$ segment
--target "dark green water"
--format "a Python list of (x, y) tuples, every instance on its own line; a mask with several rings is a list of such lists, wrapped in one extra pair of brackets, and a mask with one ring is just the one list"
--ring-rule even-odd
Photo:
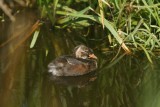
[[(88, 29), (86, 30), (76, 30), (72, 31), (66, 30), (50, 30), (50, 27), (43, 25), (45, 26), (41, 26), (40, 34), (34, 48), (29, 49), (29, 45), (32, 38), (30, 38), (24, 43), (17, 46), (18, 42), (23, 39), (17, 38), (11, 41), (5, 46), (1, 47), (0, 54), (0, 107), (160, 107), (160, 57), (154, 58), (153, 61), (153, 65), (149, 62), (143, 53), (139, 55), (131, 56), (120, 53), (115, 61), (110, 61), (116, 56), (117, 50), (110, 52), (101, 45), (100, 45), (103, 39), (94, 40), (89, 38), (103, 38), (103, 33), (98, 33), (98, 30), (92, 29), (94, 31), (86, 37), (82, 37), (82, 35), (85, 35)], [(99, 68), (94, 72), (87, 75), (76, 77), (63, 77), (59, 78), (53, 77), (47, 73), (47, 66), (50, 61), (57, 57), (61, 55), (67, 54), (71, 54), (74, 46), (81, 43), (85, 44), (93, 49), (98, 58), (98, 64)], [(0, 37), (1, 43), (6, 40), (10, 36)], [(5, 33), (1, 31), (5, 35), (13, 34), (18, 32)], [(24, 35), (21, 31), (18, 35)], [(6, 28), (2, 27), (4, 29)]]

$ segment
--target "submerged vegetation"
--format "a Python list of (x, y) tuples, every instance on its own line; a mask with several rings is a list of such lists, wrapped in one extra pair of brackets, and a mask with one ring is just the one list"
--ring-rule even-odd
[[(156, 0), (39, 0), (31, 2), (32, 1), (27, 0), (27, 6), (30, 2), (31, 6), (38, 7), (40, 14), (40, 18), (43, 20), (49, 20), (55, 29), (85, 29), (87, 34), (81, 36), (85, 38), (88, 35), (97, 32), (102, 36), (96, 37), (93, 35), (91, 38), (96, 45), (102, 48), (100, 50), (104, 50), (108, 47), (115, 48), (119, 48), (119, 52), (121, 49), (125, 50), (126, 54), (130, 54), (140, 50), (141, 51), (142, 49), (151, 63), (152, 61), (150, 56), (155, 52), (159, 53), (160, 49), (160, 3)], [(32, 41), (30, 47), (34, 47), (34, 45), (38, 37), (39, 32), (36, 31)], [(14, 21), (14, 16), (13, 18), (10, 11), (9, 14), (5, 13)], [(20, 4), (20, 2), (17, 3)], [(24, 2), (23, 5), (24, 7)]]

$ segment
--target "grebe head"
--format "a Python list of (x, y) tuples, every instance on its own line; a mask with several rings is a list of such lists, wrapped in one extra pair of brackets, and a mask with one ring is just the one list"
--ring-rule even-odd
[(75, 47), (74, 50), (74, 54), (76, 58), (89, 59), (97, 59), (97, 58), (94, 54), (92, 49), (89, 48), (84, 45), (79, 45)]

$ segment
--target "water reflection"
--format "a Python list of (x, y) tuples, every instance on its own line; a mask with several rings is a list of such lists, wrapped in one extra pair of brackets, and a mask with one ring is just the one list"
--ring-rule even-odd
[[(72, 32), (65, 30), (49, 30), (48, 25), (40, 27), (42, 29), (35, 47), (32, 49), (24, 48), (25, 46), (27, 47), (30, 42), (29, 41), (22, 47), (18, 48), (10, 54), (6, 54), (14, 44), (13, 43), (9, 44), (7, 48), (1, 48), (0, 77), (0, 105), (3, 107), (19, 107), (23, 106), (28, 107), (90, 107), (104, 107), (108, 106), (115, 107), (158, 107), (160, 106), (159, 102), (160, 98), (159, 90), (160, 72), (160, 58), (154, 59), (153, 64), (149, 63), (144, 54), (136, 57), (134, 56), (128, 56), (124, 54), (120, 54), (115, 60), (111, 61), (116, 54), (116, 52), (102, 53), (96, 46), (96, 41), (95, 43), (87, 37), (80, 37), (85, 30), (77, 32), (76, 30)], [(99, 69), (93, 73), (86, 75), (78, 77), (71, 77), (59, 78), (53, 77), (47, 73), (47, 64), (56, 57), (61, 55), (68, 54), (72, 53), (72, 49), (79, 43), (83, 43), (93, 48), (95, 52), (99, 59)], [(92, 33), (93, 37), (97, 38), (97, 34), (95, 37)]]
[(66, 76), (61, 77), (57, 77), (50, 74), (48, 74), (51, 81), (53, 81), (54, 84), (61, 85), (69, 86), (78, 87), (84, 87), (90, 83), (91, 82), (95, 81), (97, 78), (96, 71), (82, 76), (74, 76), (64, 77)]
[(0, 105), (3, 107), (22, 106), (24, 100), (25, 84), (25, 76), (26, 71), (25, 68), (26, 66), (24, 62), (25, 62), (25, 58), (26, 52), (25, 45), (27, 44), (22, 44), (22, 40), (23, 42), (25, 37), (26, 39), (26, 33), (31, 30), (31, 26), (34, 24), (35, 20), (35, 15), (32, 14), (34, 13), (29, 12), (25, 13), (27, 12), (22, 11), (22, 13), (16, 15), (17, 19), (15, 22), (8, 22), (10, 21), (2, 22), (0, 24), (0, 34), (2, 34), (0, 37), (0, 82)]

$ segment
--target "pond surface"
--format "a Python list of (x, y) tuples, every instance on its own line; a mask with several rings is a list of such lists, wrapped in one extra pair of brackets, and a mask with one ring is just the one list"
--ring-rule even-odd
[[(30, 49), (29, 47), (32, 37), (24, 41), (26, 42), (21, 43), (24, 39), (28, 31), (34, 23), (34, 17), (30, 17), (30, 22), (26, 17), (31, 15), (26, 14), (23, 23), (17, 23), (19, 25), (13, 26), (16, 23), (7, 24), (1, 24), (1, 29), (0, 34), (4, 34), (0, 38), (0, 42), (1, 44), (10, 38), (15, 38), (8, 42), (4, 45), (0, 47), (0, 107), (160, 107), (160, 57), (153, 58), (153, 64), (151, 64), (143, 53), (144, 52), (140, 52), (140, 54), (132, 56), (121, 53), (115, 58), (118, 50), (113, 51), (109, 51), (101, 45), (103, 40), (98, 38), (103, 38), (103, 32), (99, 33), (96, 27), (85, 30), (76, 30), (70, 31), (70, 29), (60, 30), (54, 29), (50, 29), (47, 24), (41, 26), (39, 35), (35, 46)], [(95, 53), (98, 58), (98, 64), (99, 68), (94, 72), (83, 76), (73, 77), (54, 77), (50, 75), (47, 71), (47, 66), (49, 62), (60, 55), (71, 54), (73, 49), (76, 45), (81, 43), (85, 44), (93, 49)], [(94, 30), (90, 34), (86, 34), (88, 30)]]

